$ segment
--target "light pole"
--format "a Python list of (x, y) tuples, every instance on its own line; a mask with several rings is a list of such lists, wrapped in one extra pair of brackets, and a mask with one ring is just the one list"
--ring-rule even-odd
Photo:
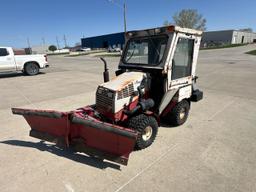
[(127, 32), (127, 28), (126, 15), (126, 1), (124, 1), (123, 8), (123, 12), (124, 16), (123, 14), (124, 18), (124, 32), (126, 33)]
[(127, 10), (126, 12), (127, 6), (126, 5), (126, 1), (124, 0), (123, 5), (123, 6), (116, 2), (117, 1), (111, 0), (107, 0), (110, 2), (116, 5), (120, 8), (123, 9), (123, 13), (124, 25), (124, 30), (125, 34), (127, 31), (127, 27), (126, 14)]

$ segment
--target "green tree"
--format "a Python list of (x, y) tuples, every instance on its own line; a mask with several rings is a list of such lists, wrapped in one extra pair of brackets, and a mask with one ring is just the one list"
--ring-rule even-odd
[(165, 20), (163, 24), (164, 26), (168, 26), (172, 24), (167, 20)]
[(197, 10), (191, 9), (184, 9), (179, 12), (175, 14), (174, 13), (173, 20), (175, 24), (176, 25), (182, 27), (195, 29), (205, 31), (206, 29), (206, 19), (200, 14), (199, 14)]
[(57, 50), (57, 47), (54, 45), (50, 45), (48, 49), (53, 52)]

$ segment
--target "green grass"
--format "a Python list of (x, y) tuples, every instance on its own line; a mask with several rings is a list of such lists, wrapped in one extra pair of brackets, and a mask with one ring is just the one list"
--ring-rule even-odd
[(47, 53), (47, 56), (51, 56), (62, 55), (68, 55), (68, 53)]
[(251, 50), (253, 51), (246, 52), (246, 54), (255, 55), (256, 57), (256, 50)]
[(120, 53), (106, 53), (108, 54), (103, 54), (95, 55), (95, 57), (121, 57)]
[(87, 55), (91, 55), (92, 54), (105, 52), (105, 50), (91, 50), (93, 51), (85, 52), (76, 52), (76, 54), (72, 54), (74, 55), (70, 54), (66, 55), (66, 57), (75, 57)]
[(214, 46), (205, 48), (201, 48), (201, 50), (205, 50), (216, 49), (220, 49), (227, 48), (238, 47), (248, 45), (246, 44), (228, 44), (228, 45)]

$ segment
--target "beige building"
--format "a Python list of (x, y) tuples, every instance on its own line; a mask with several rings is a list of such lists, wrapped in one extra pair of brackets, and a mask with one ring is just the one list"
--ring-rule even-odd
[(48, 47), (50, 46), (46, 45), (39, 45), (37, 46), (33, 46), (31, 47), (33, 55), (34, 54), (46, 54), (48, 51)]
[(222, 31), (212, 31), (204, 32), (203, 34), (202, 41), (202, 45), (207, 44), (231, 44), (256, 43), (256, 33), (252, 32), (248, 32), (237, 30), (224, 30)]

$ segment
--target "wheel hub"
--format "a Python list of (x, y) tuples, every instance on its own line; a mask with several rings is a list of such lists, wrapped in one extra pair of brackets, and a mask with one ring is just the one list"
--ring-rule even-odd
[(184, 119), (185, 115), (186, 115), (186, 111), (185, 108), (182, 108), (179, 115), (180, 119)]
[(152, 127), (150, 126), (149, 126), (145, 128), (142, 135), (142, 139), (145, 141), (147, 141), (151, 138), (153, 131)]
[(36, 72), (36, 67), (32, 65), (30, 67), (31, 72), (34, 73)]

